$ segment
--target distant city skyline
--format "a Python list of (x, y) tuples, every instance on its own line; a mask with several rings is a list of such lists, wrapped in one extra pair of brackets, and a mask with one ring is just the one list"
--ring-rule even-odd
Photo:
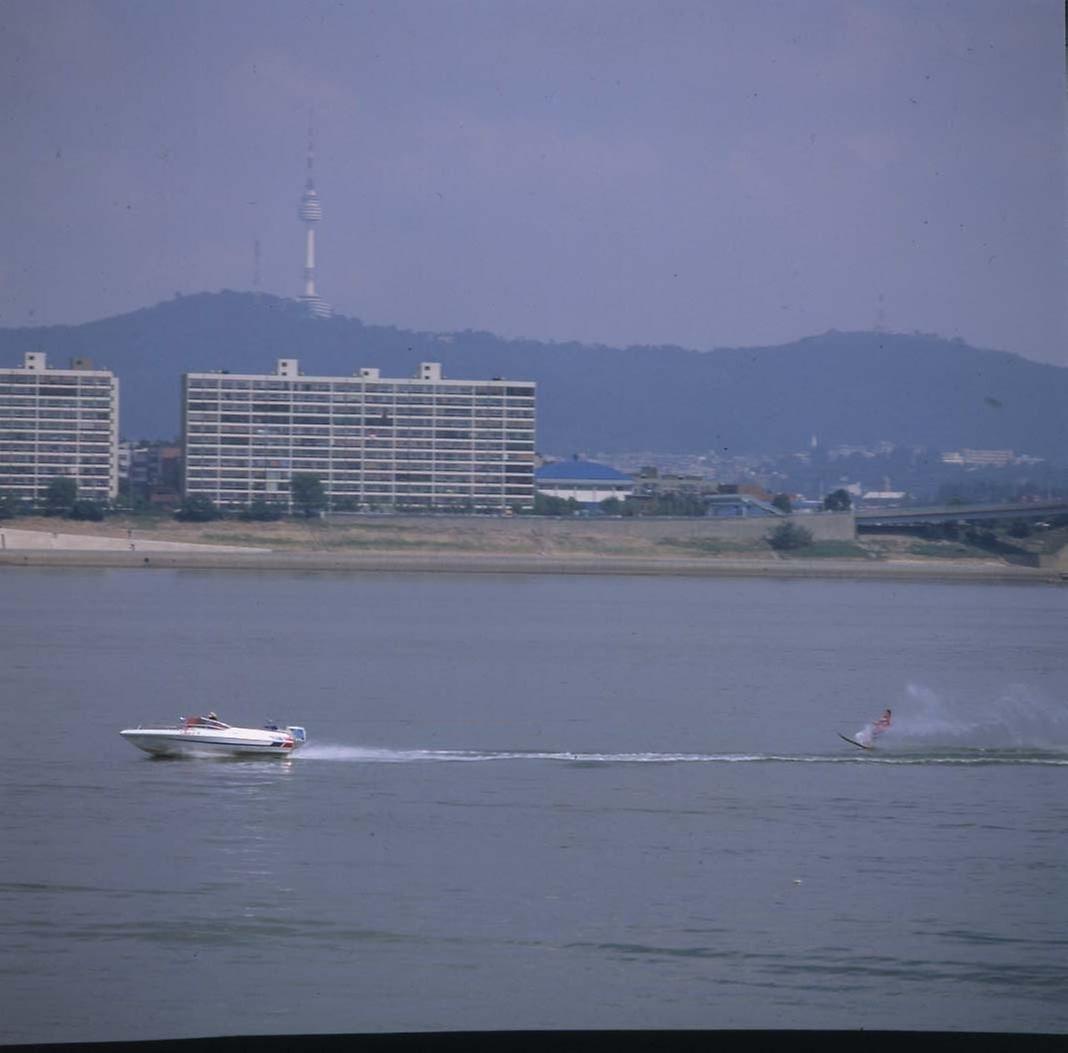
[[(385, 7), (309, 2), (144, 5), (118, 0), (5, 4), (0, 40), (6, 153), (0, 209), (6, 252), (0, 271), (0, 326), (71, 324), (139, 309), (179, 293), (252, 288), (298, 299), (307, 287), (298, 262), (311, 246), (315, 296), (368, 323), (434, 331), (487, 330), (506, 337), (705, 348), (778, 344), (830, 329), (918, 330), (1068, 365), (1064, 11), (1057, 0), (952, 0), (936, 5), (855, 0), (678, 2), (397, 2)], [(317, 189), (329, 205), (329, 222), (313, 233), (300, 194), (309, 109), (315, 106)]]

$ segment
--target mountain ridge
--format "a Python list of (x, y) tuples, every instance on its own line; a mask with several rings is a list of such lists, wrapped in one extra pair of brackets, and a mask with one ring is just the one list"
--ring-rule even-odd
[(542, 451), (779, 453), (806, 448), (814, 434), (824, 446), (886, 442), (936, 448), (1006, 448), (1054, 459), (1068, 459), (1068, 367), (1036, 362), (1013, 352), (978, 349), (933, 334), (830, 331), (781, 345), (697, 350), (668, 345), (628, 347), (504, 338), (482, 331), (436, 333), (370, 325), (354, 318), (309, 319), (298, 303), (259, 293), (226, 292), (186, 295), (121, 315), (73, 325), (0, 329), (0, 365), (18, 365), (25, 350), (45, 350), (53, 366), (81, 356), (116, 372), (121, 381), (121, 429), (126, 438), (170, 438), (179, 431), (180, 376), (183, 372), (225, 369), (237, 373), (270, 373), (278, 357), (296, 357), (308, 375), (349, 375), (361, 366), (379, 366), (383, 376), (412, 376), (421, 361), (441, 361), (446, 378), (507, 376), (538, 381), (538, 445)]

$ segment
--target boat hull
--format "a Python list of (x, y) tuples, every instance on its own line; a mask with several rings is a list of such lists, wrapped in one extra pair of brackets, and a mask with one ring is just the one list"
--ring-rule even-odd
[(177, 729), (127, 729), (119, 733), (134, 746), (152, 755), (167, 757), (218, 757), (291, 756), (299, 745), (288, 732), (229, 728), (225, 732), (193, 727)]

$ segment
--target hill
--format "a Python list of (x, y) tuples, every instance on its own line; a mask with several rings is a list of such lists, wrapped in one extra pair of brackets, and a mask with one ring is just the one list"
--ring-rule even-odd
[(348, 375), (361, 366), (379, 366), (384, 376), (411, 376), (421, 361), (440, 361), (448, 378), (502, 376), (539, 382), (539, 450), (561, 454), (582, 450), (682, 452), (777, 453), (806, 448), (815, 433), (823, 446), (889, 442), (937, 448), (1008, 448), (1061, 461), (1068, 459), (1068, 368), (1036, 363), (1011, 353), (977, 349), (932, 335), (833, 331), (782, 346), (695, 351), (670, 346), (625, 348), (503, 339), (484, 332), (437, 334), (366, 325), (353, 318), (309, 319), (295, 302), (260, 294), (227, 292), (181, 297), (132, 313), (78, 325), (0, 330), (0, 365), (21, 364), (23, 351), (44, 350), (54, 366), (80, 355), (115, 371), (121, 379), (123, 437), (168, 439), (179, 433), (180, 375), (187, 371), (271, 372), (278, 357), (297, 357), (305, 374)]

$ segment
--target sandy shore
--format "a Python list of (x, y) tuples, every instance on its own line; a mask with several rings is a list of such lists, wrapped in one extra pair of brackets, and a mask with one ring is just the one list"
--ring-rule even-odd
[(167, 551), (220, 552), (268, 552), (269, 548), (213, 544), (145, 538), (131, 530), (124, 536), (110, 536), (88, 533), (13, 528), (0, 524), (0, 552), (59, 551), (110, 552), (117, 551), (155, 553)]

